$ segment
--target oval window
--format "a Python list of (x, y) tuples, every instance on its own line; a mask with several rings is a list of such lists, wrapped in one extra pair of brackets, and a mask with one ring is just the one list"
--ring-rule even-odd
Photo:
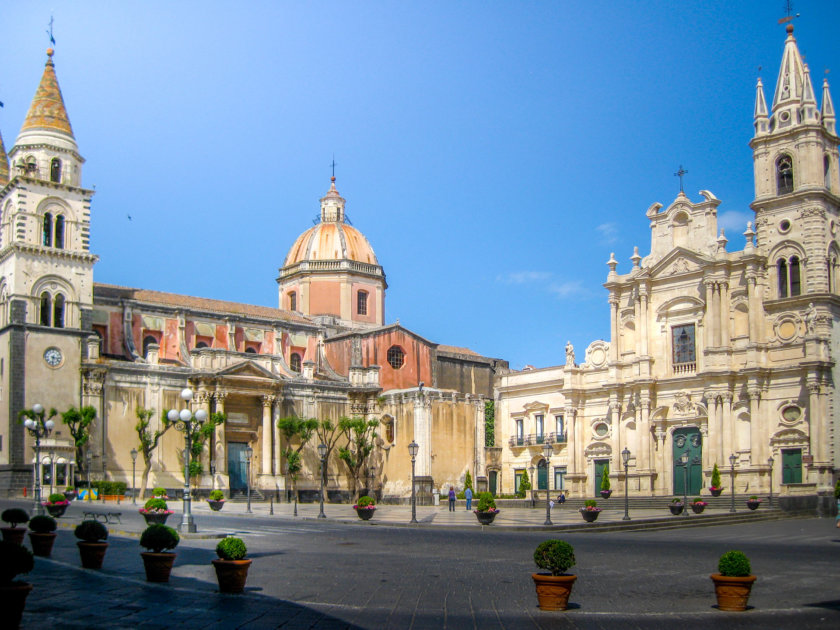
[(609, 426), (605, 423), (599, 423), (594, 427), (594, 431), (597, 436), (601, 437), (606, 436), (609, 432)]
[(782, 415), (785, 421), (790, 422), (794, 422), (798, 420), (801, 416), (801, 410), (796, 406), (788, 406), (782, 410)]

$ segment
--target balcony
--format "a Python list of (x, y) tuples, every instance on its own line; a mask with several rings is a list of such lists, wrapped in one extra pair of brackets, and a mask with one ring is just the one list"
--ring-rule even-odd
[(539, 446), (545, 444), (561, 444), (566, 443), (568, 437), (564, 434), (548, 433), (544, 434), (513, 435), (509, 438), (509, 447)]
[(696, 373), (696, 361), (674, 364), (673, 369), (674, 375), (687, 375)]

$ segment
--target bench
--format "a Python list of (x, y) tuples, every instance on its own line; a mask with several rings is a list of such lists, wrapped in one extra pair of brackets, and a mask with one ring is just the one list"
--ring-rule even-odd
[(84, 511), (84, 520), (95, 520), (100, 521), (106, 524), (121, 523), (121, 512), (113, 512), (101, 513), (89, 511)]

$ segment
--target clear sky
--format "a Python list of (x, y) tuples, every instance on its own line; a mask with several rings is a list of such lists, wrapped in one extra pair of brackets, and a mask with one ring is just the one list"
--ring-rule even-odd
[[(514, 368), (563, 364), (565, 341), (572, 340), (580, 362), (589, 342), (610, 336), (605, 263), (614, 251), (622, 274), (630, 271), (634, 244), (646, 256), (651, 244), (645, 212), (654, 201), (668, 205), (680, 191), (675, 172), (684, 165), (686, 194), (696, 202), (705, 188), (723, 200), (718, 212), (732, 251), (742, 249), (753, 192), (751, 139), (756, 76), (762, 76), (771, 101), (785, 38), (783, 0), (676, 2), (422, 1), (76, 2), (3, 2), (0, 17), (0, 131), (10, 150), (42, 74), (50, 15), (54, 15), (57, 74), (85, 166), (82, 183), (96, 189), (92, 211), (92, 250), (100, 256), (95, 281), (277, 307), (276, 274), (296, 236), (311, 226), (329, 182), (331, 160), (335, 155), (337, 183), (352, 223), (368, 237), (389, 279), (385, 316), (435, 342), (472, 348), (483, 354), (507, 359)], [(825, 69), (835, 70), (834, 101), (840, 107), (840, 1), (795, 0), (796, 36), (819, 93)]]

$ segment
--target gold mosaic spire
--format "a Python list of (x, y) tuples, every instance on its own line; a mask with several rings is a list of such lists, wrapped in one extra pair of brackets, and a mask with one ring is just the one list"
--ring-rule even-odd
[(9, 166), (8, 159), (3, 142), (2, 135), (0, 133), (0, 189), (9, 182)]
[(49, 130), (61, 132), (73, 138), (73, 133), (58, 83), (52, 58), (54, 51), (50, 47), (47, 51), (48, 58), (42, 78), (31, 104), (20, 132), (28, 130)]

